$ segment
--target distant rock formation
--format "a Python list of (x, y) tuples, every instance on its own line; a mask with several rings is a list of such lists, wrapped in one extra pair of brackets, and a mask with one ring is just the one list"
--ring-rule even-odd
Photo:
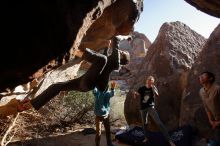
[(182, 23), (177, 21), (177, 22), (168, 23), (164, 23), (160, 29), (159, 33), (156, 39), (149, 49), (147, 54), (144, 59), (132, 86), (126, 98), (125, 105), (125, 115), (126, 119), (129, 124), (133, 123), (140, 122), (139, 111), (139, 102), (134, 101), (131, 94), (131, 90), (137, 90), (141, 86), (145, 85), (146, 77), (149, 75), (153, 75), (156, 80), (156, 85), (158, 88), (160, 95), (159, 99), (156, 103), (158, 111), (162, 120), (169, 129), (177, 127), (179, 122), (180, 112), (181, 96), (186, 84), (188, 73), (206, 41), (206, 39), (189, 28), (189, 27)]
[[(124, 84), (121, 84), (122, 90), (127, 89), (128, 91), (128, 89), (132, 83), (139, 69), (142, 62), (142, 61), (146, 55), (147, 51), (151, 44), (151, 43), (147, 37), (143, 34), (138, 32), (133, 32), (129, 38), (127, 39), (122, 40), (119, 45), (120, 50), (124, 50), (129, 52), (130, 54), (130, 62), (128, 65), (124, 66), (117, 72), (117, 71), (112, 73), (111, 79), (124, 80), (121, 82), (118, 83), (124, 83), (122, 82), (125, 81), (125, 83)], [(126, 85), (126, 87), (122, 87), (125, 85)]]
[(216, 83), (220, 84), (220, 23), (210, 36), (198, 58), (196, 60), (189, 74), (189, 78), (187, 80), (187, 85), (182, 98), (180, 124), (190, 123), (195, 126), (196, 126), (200, 134), (206, 137), (211, 137), (215, 134), (213, 130), (211, 130), (210, 125), (208, 122), (207, 116), (204, 110), (202, 102), (198, 92), (199, 92), (201, 86), (198, 81), (198, 76), (204, 71), (208, 71), (213, 72), (216, 76)]

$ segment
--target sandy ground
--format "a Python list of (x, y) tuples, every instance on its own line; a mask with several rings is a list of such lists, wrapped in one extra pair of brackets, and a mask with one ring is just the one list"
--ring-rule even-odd
[[(95, 140), (94, 142), (95, 136), (95, 134), (83, 135), (82, 132), (78, 132), (80, 131), (64, 135), (61, 135), (50, 137), (40, 139), (36, 139), (32, 140), (15, 142), (9, 144), (6, 146), (95, 146)], [(107, 146), (106, 142), (105, 133), (103, 133), (101, 139), (101, 141), (100, 146)], [(113, 143), (117, 146), (129, 146), (125, 144), (123, 144), (115, 140), (113, 140)]]

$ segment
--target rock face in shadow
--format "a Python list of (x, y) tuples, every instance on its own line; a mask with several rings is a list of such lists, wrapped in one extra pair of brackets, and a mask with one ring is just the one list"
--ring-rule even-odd
[(203, 105), (201, 99), (199, 95), (199, 91), (202, 86), (199, 84), (198, 80), (198, 76), (204, 71), (208, 71), (213, 72), (216, 76), (216, 83), (220, 84), (220, 65), (219, 67), (220, 61), (220, 25), (217, 26), (217, 27), (210, 36), (208, 40), (198, 58), (192, 68), (189, 74), (188, 83), (182, 98), (182, 103), (181, 107), (182, 107), (180, 124), (184, 124), (187, 123), (191, 123), (197, 127), (200, 134), (207, 137), (212, 136), (214, 135), (210, 135), (210, 133), (214, 133), (210, 128), (210, 126), (207, 120), (207, 117), (205, 111), (204, 113)]
[(129, 124), (140, 122), (139, 111), (139, 101), (135, 101), (132, 97), (131, 91), (136, 90), (141, 86), (145, 84), (146, 77), (149, 75), (153, 75), (156, 80), (156, 85), (158, 88), (160, 96), (158, 101), (156, 99), (156, 106), (162, 121), (163, 121), (167, 128), (170, 129), (177, 127), (178, 125), (180, 114), (180, 107), (182, 92), (185, 87), (188, 73), (206, 40), (206, 39), (192, 30), (187, 26), (180, 22), (174, 22), (170, 23), (164, 23), (160, 29), (159, 33), (156, 39), (153, 43), (148, 50), (148, 52), (143, 61), (139, 71), (130, 90), (130, 91), (127, 95), (125, 103), (125, 115), (126, 119)]
[[(108, 41), (112, 36), (120, 34), (128, 34), (132, 26), (138, 18), (143, 6), (143, 0), (139, 0), (135, 1), (131, 0), (117, 0), (113, 1), (109, 0), (73, 0), (75, 1), (69, 0), (46, 1), (40, 0), (26, 1), (28, 0), (18, 1), (13, 0), (11, 1), (5, 1), (1, 3), (1, 43), (4, 48), (4, 53), (1, 54), (0, 59), (1, 64), (0, 83), (0, 92), (7, 88), (12, 88), (20, 84), (27, 83), (36, 71), (46, 65), (51, 61), (55, 59), (57, 60), (55, 66), (59, 65), (64, 56), (67, 61), (69, 56), (66, 56), (72, 47), (77, 49), (79, 45), (81, 50), (87, 47), (93, 48), (97, 50), (107, 45)], [(210, 1), (186, 0), (190, 4), (212, 15), (219, 17), (219, 11), (220, 5), (218, 0), (214, 0)], [(82, 39), (84, 43), (80, 44)]]
[[(1, 26), (1, 45), (4, 46), (4, 53), (1, 53), (0, 60), (1, 64), (0, 66), (1, 70), (0, 75), (0, 92), (7, 88), (12, 88), (20, 84), (26, 83), (31, 80), (33, 74), (48, 63), (53, 60), (57, 61), (54, 66), (60, 65), (65, 55), (68, 54), (71, 48), (78, 49), (83, 37), (84, 47), (91, 47), (92, 49), (97, 50), (102, 46), (98, 42), (101, 35), (103, 35), (102, 39), (108, 39), (118, 34), (126, 34), (132, 31), (132, 27), (138, 18), (142, 8), (143, 4), (142, 0), (138, 0), (135, 4), (132, 0), (117, 0), (113, 1), (109, 0), (73, 0), (68, 0), (46, 1), (40, 0), (26, 1), (28, 0), (18, 1), (13, 0), (11, 1), (5, 1), (1, 3), (1, 17), (2, 21)], [(90, 40), (96, 45), (92, 47), (86, 43), (88, 38), (93, 37), (91, 30), (96, 31), (97, 39)], [(99, 22), (108, 22), (109, 28)], [(109, 30), (110, 27), (114, 30)]]
[(44, 74), (44, 76), (42, 76), (36, 79), (31, 82), (29, 82), (26, 84), (20, 85), (15, 88), (11, 93), (5, 94), (2, 98), (1, 96), (0, 105), (3, 105), (10, 101), (12, 98), (16, 98), (17, 99), (22, 100), (26, 97), (32, 98), (33, 99), (34, 98), (46, 89), (51, 85), (58, 82), (62, 82), (70, 80), (76, 78), (78, 74), (81, 74), (80, 65), (81, 65), (80, 60), (81, 59), (76, 59), (70, 61), (64, 65), (61, 66)]
[[(124, 35), (129, 33), (143, 8), (143, 0), (139, 0), (135, 1), (131, 0), (117, 0), (113, 1), (109, 0), (73, 0), (75, 1), (69, 0), (46, 1), (40, 0), (26, 1), (28, 0), (18, 1), (13, 0), (11, 1), (5, 1), (1, 3), (1, 43), (4, 48), (4, 53), (1, 54), (0, 59), (1, 64), (0, 83), (0, 92), (7, 88), (12, 88), (20, 84), (27, 83), (34, 73), (46, 65), (53, 60), (57, 61), (54, 66), (60, 65), (64, 57), (67, 62), (69, 58), (68, 54), (72, 46), (76, 50), (79, 46), (82, 50), (87, 47), (97, 50), (104, 47), (108, 44), (108, 39), (115, 35), (119, 34)], [(219, 17), (219, 11), (220, 5), (218, 0), (209, 1), (185, 0), (186, 1), (197, 8), (214, 16)], [(82, 37), (83, 39), (83, 43), (81, 43)]]
[[(79, 30), (79, 29), (83, 24), (83, 20), (86, 16), (92, 9), (96, 7), (98, 1), (90, 1), (90, 3), (86, 3), (86, 0), (81, 1), (72, 1), (68, 0), (62, 1), (50, 1), (52, 2), (42, 0), (38, 1), (28, 1), (26, 0), (18, 2), (18, 1), (13, 0), (9, 1), (2, 2), (1, 6), (2, 14), (1, 12), (2, 24), (1, 31), (2, 45), (6, 47), (4, 47), (5, 53), (1, 55), (0, 59), (1, 63), (1, 74), (0, 72), (1, 80), (1, 90), (7, 87), (13, 87), (16, 85), (27, 82), (29, 80), (28, 77), (45, 65), (51, 60), (56, 58), (60, 55), (64, 55), (71, 48)], [(8, 59), (10, 58), (11, 62), (4, 61), (4, 55)], [(76, 14), (79, 16), (74, 18), (74, 14)]]
[(191, 5), (195, 7), (201, 11), (202, 11), (210, 15), (220, 18), (220, 1), (218, 0), (184, 0), (187, 2)]

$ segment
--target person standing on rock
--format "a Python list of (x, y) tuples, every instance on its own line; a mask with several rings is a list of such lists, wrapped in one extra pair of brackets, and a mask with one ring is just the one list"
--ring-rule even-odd
[(96, 126), (96, 133), (95, 142), (96, 146), (100, 146), (101, 133), (102, 121), (103, 123), (105, 128), (106, 136), (107, 146), (114, 146), (112, 143), (110, 129), (109, 115), (110, 107), (110, 98), (114, 96), (115, 91), (115, 87), (116, 83), (113, 81), (112, 83), (111, 81), (111, 86), (110, 91), (107, 87), (105, 91), (101, 91), (95, 87), (93, 91), (93, 95), (95, 96), (95, 105), (94, 112), (96, 116), (95, 120)]
[[(113, 37), (110, 44), (111, 45), (112, 51), (111, 55), (104, 55), (86, 48), (84, 52), (77, 50), (74, 52), (75, 56), (79, 57), (91, 63), (92, 64), (91, 66), (85, 74), (78, 78), (70, 80), (66, 82), (59, 82), (51, 85), (45, 90), (43, 92), (33, 99), (27, 102), (28, 98), (25, 99), (23, 103), (23, 108), (21, 107), (22, 105), (22, 101), (20, 102), (13, 102), (14, 107), (16, 108), (10, 108), (12, 104), (8, 105), (5, 105), (2, 111), (0, 107), (0, 115), (8, 116), (9, 115), (29, 109), (33, 107), (36, 110), (38, 110), (47, 103), (54, 97), (59, 94), (60, 91), (69, 91), (73, 90), (82, 92), (86, 92), (92, 90), (96, 87), (101, 92), (105, 91), (109, 82), (109, 77), (112, 71), (114, 70), (118, 70), (120, 67), (120, 65), (125, 65), (129, 63), (130, 61), (130, 54), (126, 51), (122, 51), (118, 49), (119, 47), (119, 40), (117, 37)], [(8, 108), (13, 109), (13, 111), (7, 111)], [(19, 111), (17, 108), (19, 105)]]
[(215, 76), (213, 73), (209, 72), (203, 72), (199, 77), (199, 81), (202, 86), (203, 86), (200, 90), (199, 92), (206, 112), (208, 117), (209, 122), (213, 130), (214, 130), (217, 132), (216, 137), (213, 138), (215, 139), (210, 139), (208, 140), (211, 146), (220, 146), (220, 86), (214, 83), (215, 81)]
[(134, 91), (133, 94), (134, 99), (136, 99), (138, 96), (140, 99), (140, 105), (141, 111), (140, 109), (142, 124), (143, 130), (145, 135), (145, 139), (142, 141), (146, 143), (148, 141), (149, 135), (148, 131), (145, 129), (147, 128), (148, 116), (151, 116), (152, 120), (153, 119), (160, 129), (162, 133), (171, 146), (175, 146), (175, 145), (172, 141), (163, 123), (162, 123), (156, 110), (154, 107), (154, 100), (159, 97), (159, 94), (157, 89), (155, 85), (154, 84), (155, 80), (153, 76), (148, 76), (146, 82), (146, 84), (138, 89), (138, 92)]

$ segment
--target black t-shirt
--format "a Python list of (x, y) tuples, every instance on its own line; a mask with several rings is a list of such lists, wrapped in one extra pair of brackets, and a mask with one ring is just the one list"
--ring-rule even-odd
[(141, 110), (146, 109), (146, 108), (154, 106), (154, 95), (153, 90), (152, 88), (148, 88), (145, 86), (143, 86), (138, 89), (138, 93), (139, 93), (141, 98), (140, 101)]

